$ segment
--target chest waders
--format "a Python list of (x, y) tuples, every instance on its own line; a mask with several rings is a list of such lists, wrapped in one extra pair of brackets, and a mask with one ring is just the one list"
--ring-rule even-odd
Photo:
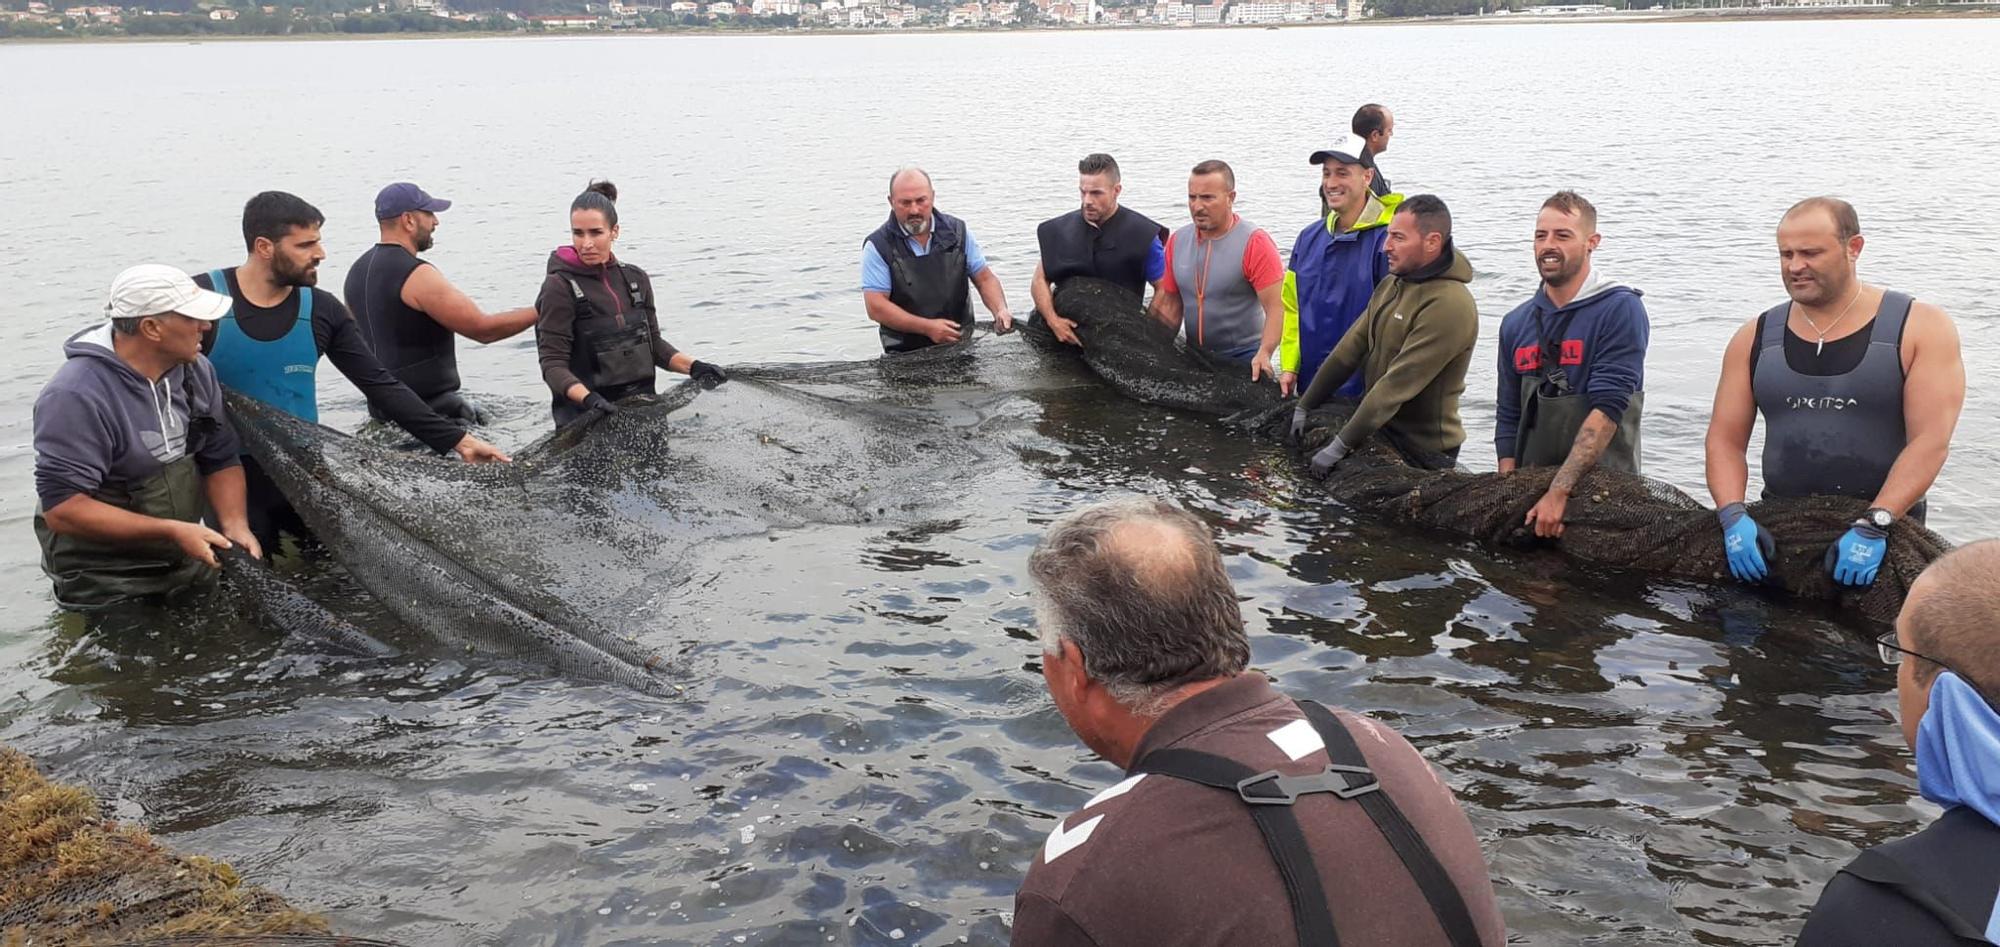
[(1337, 947), (1340, 943), (1318, 870), (1295, 809), (1300, 796), (1322, 793), (1360, 805), (1386, 839), (1420, 889), (1453, 947), (1480, 947), (1479, 933), (1460, 892), (1423, 838), (1381, 787), (1349, 731), (1332, 712), (1312, 700), (1297, 704), (1324, 743), (1330, 762), (1322, 773), (1286, 777), (1274, 770), (1259, 773), (1236, 761), (1202, 751), (1174, 748), (1155, 750), (1137, 763), (1130, 772), (1167, 776), (1234, 793), (1248, 806), (1283, 879), (1301, 947)]
[[(1562, 362), (1566, 333), (1578, 311), (1572, 310), (1557, 324), (1552, 333), (1544, 331), (1537, 312), (1541, 368), (1520, 378), (1520, 415), (1514, 447), (1515, 460), (1523, 467), (1558, 467), (1567, 460), (1576, 437), (1593, 409), (1586, 395), (1576, 390)], [(1641, 474), (1640, 455), (1644, 391), (1633, 391), (1610, 442), (1599, 456), (1596, 467)]]

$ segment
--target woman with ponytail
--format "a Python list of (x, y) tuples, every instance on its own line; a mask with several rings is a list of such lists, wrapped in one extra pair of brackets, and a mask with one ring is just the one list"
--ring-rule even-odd
[(612, 248), (619, 235), (616, 188), (610, 181), (594, 181), (572, 203), (569, 212), (571, 243), (551, 253), (547, 275), (537, 300), (537, 346), (543, 375), (553, 394), (552, 412), (559, 427), (591, 411), (613, 414), (618, 400), (631, 395), (656, 393), (655, 368), (681, 373), (711, 387), (727, 380), (722, 369), (681, 352), (662, 338), (651, 280), (642, 269), (616, 259)]

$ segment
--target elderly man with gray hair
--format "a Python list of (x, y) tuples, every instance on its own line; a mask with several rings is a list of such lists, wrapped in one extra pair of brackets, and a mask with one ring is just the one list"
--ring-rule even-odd
[(973, 317), (968, 283), (977, 287), (982, 302), (994, 318), (995, 331), (1004, 334), (1014, 327), (1002, 286), (964, 221), (934, 209), (935, 194), (929, 174), (919, 167), (907, 167), (894, 172), (889, 183), (890, 218), (865, 239), (862, 260), (862, 289), (866, 314), (877, 324), (885, 353), (903, 353), (939, 345), (957, 344), (972, 327)]
[(1128, 773), (1054, 828), (1017, 895), (1012, 943), (1037, 947), (1173, 947), (1200, 944), (1288, 944), (1501, 945), (1506, 934), (1478, 841), (1452, 794), (1413, 746), (1387, 727), (1362, 716), (1284, 697), (1259, 673), (1245, 671), (1251, 655), (1237, 599), (1210, 532), (1199, 519), (1166, 501), (1128, 498), (1088, 508), (1059, 520), (1030, 558), (1047, 685), (1057, 709), (1087, 746)]

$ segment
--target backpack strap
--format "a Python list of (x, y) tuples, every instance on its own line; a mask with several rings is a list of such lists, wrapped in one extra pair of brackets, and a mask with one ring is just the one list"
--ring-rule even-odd
[(1422, 837), (1380, 785), (1350, 732), (1337, 716), (1316, 702), (1302, 701), (1297, 704), (1324, 744), (1330, 762), (1321, 772), (1289, 777), (1274, 770), (1258, 773), (1241, 763), (1200, 751), (1172, 748), (1155, 751), (1134, 765), (1130, 772), (1168, 776), (1236, 793), (1248, 806), (1284, 881), (1301, 947), (1336, 947), (1339, 943), (1321, 879), (1293, 806), (1300, 796), (1321, 792), (1358, 803), (1390, 845), (1418, 887), (1453, 947), (1480, 947), (1479, 933), (1460, 891)]
[[(1369, 792), (1356, 798), (1393, 848), (1426, 898), (1453, 947), (1479, 947), (1480, 937), (1461, 892), (1423, 838), (1386, 792)], [(1314, 701), (1300, 701), (1299, 705), (1325, 743), (1329, 758), (1344, 769), (1366, 772), (1365, 759), (1350, 732), (1331, 711)], [(1369, 788), (1374, 788), (1372, 773)]]
[(1306, 788), (1303, 783), (1318, 780), (1321, 776), (1281, 777), (1274, 772), (1260, 774), (1238, 762), (1200, 751), (1170, 748), (1152, 752), (1131, 771), (1169, 776), (1238, 794), (1247, 804), (1283, 879), (1301, 947), (1338, 947), (1339, 941), (1312, 854), (1291, 802), (1302, 792), (1322, 791), (1322, 787)]

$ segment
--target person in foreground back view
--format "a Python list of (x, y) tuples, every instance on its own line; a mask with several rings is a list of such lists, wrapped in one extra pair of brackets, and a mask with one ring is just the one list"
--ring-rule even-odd
[(1915, 835), (1866, 850), (1828, 883), (1799, 937), (1802, 947), (1910, 946), (2000, 943), (2000, 711), (2000, 541), (1986, 540), (1960, 547), (1932, 563), (1910, 588), (1894, 629), (1877, 640), (1883, 662), (1897, 666), (1897, 697), (1903, 735), (1915, 752), (1919, 794), (1944, 808), (1944, 815)]
[(1021, 947), (1176, 947), (1180, 945), (1501, 945), (1506, 936), (1479, 844), (1451, 792), (1413, 746), (1380, 722), (1284, 697), (1262, 674), (1244, 672), (1251, 654), (1237, 599), (1207, 526), (1164, 500), (1133, 498), (1093, 506), (1059, 519), (1030, 558), (1046, 684), (1058, 711), (1087, 746), (1128, 773), (1055, 826), (1017, 894), (1012, 943)]

